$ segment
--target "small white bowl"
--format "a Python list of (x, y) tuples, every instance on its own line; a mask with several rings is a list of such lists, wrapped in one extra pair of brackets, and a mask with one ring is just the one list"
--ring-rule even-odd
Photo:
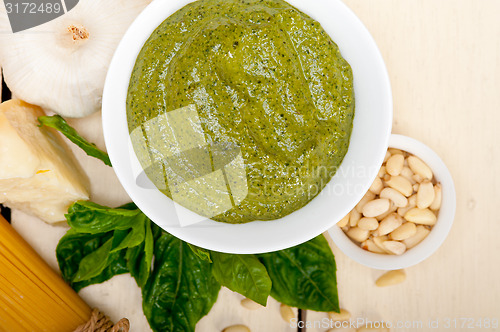
[(328, 231), (336, 245), (348, 256), (359, 263), (372, 268), (383, 270), (392, 270), (406, 268), (414, 265), (424, 260), (433, 254), (445, 240), (452, 226), (454, 219), (456, 207), (456, 196), (454, 184), (451, 174), (444, 163), (436, 153), (424, 144), (412, 138), (405, 136), (392, 134), (390, 140), (389, 147), (406, 151), (422, 159), (432, 170), (437, 181), (441, 183), (442, 187), (442, 203), (436, 223), (427, 237), (420, 243), (399, 256), (372, 253), (361, 248), (357, 245), (337, 226), (333, 227)]
[(245, 254), (269, 252), (284, 249), (307, 241), (327, 230), (352, 209), (368, 189), (375, 177), (382, 162), (388, 145), (392, 122), (392, 97), (390, 84), (386, 68), (380, 53), (371, 35), (354, 13), (341, 0), (288, 0), (288, 2), (320, 22), (325, 30), (339, 46), (342, 55), (350, 64), (353, 70), (356, 111), (349, 149), (337, 173), (318, 196), (307, 205), (291, 214), (273, 221), (255, 221), (245, 224), (226, 224), (209, 220), (183, 227), (179, 220), (191, 212), (177, 206), (150, 183), (148, 187), (137, 183), (137, 166), (141, 170), (131, 145), (126, 116), (126, 98), (131, 74), (136, 58), (144, 43), (154, 30), (170, 15), (193, 0), (164, 1), (155, 0), (137, 18), (124, 36), (116, 51), (109, 69), (103, 94), (102, 116), (105, 142), (115, 171), (121, 183), (131, 198), (142, 211), (158, 225), (171, 234), (185, 241), (207, 249), (223, 252)]

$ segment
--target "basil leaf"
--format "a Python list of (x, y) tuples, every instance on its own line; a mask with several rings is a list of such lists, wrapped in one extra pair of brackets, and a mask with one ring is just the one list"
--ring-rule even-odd
[(144, 259), (147, 265), (147, 271), (149, 275), (149, 271), (150, 273), (153, 258), (154, 254), (154, 244), (157, 239), (161, 236), (161, 232), (160, 228), (153, 223), (148, 219), (147, 219), (145, 227), (146, 227), (146, 233), (144, 247)]
[(142, 288), (148, 280), (151, 266), (151, 262), (149, 266), (144, 258), (144, 254), (145, 248), (144, 243), (139, 246), (132, 248), (127, 249), (126, 256), (127, 263), (127, 267), (131, 275), (135, 279), (138, 286)]
[(157, 242), (155, 248), (155, 258), (154, 269), (149, 280), (143, 289), (143, 310), (153, 331), (168, 332), (173, 331), (194, 332), (196, 323), (209, 312), (216, 300), (221, 286), (212, 275), (211, 264), (199, 258), (189, 247), (186, 243), (165, 232)]
[(80, 261), (78, 270), (73, 279), (73, 282), (77, 282), (87, 280), (93, 278), (97, 276), (108, 266), (111, 261), (111, 251), (115, 245), (121, 243), (127, 235), (126, 231), (117, 230), (113, 233), (113, 237), (108, 240), (100, 247), (96, 250), (90, 253), (86, 256)]
[(270, 295), (272, 283), (264, 265), (258, 259), (255, 255), (235, 255), (216, 252), (212, 252), (213, 263), (213, 273), (217, 281), (231, 290), (243, 295), (266, 307), (268, 295)]
[(280, 302), (293, 307), (297, 307), (301, 309), (307, 309), (326, 312), (333, 311), (339, 311), (338, 296), (336, 280), (336, 266), (333, 254), (324, 236), (320, 235), (312, 240), (298, 246), (276, 252), (260, 255), (261, 260), (266, 267), (272, 282), (271, 296)]
[[(84, 287), (92, 283), (105, 281), (117, 273), (130, 272), (140, 287), (145, 284), (150, 274), (154, 251), (154, 243), (161, 233), (160, 228), (152, 223), (132, 202), (116, 209), (106, 207), (90, 202), (77, 202), (71, 206), (66, 216), (69, 224), (73, 226), (59, 246), (59, 259), (61, 270), (66, 270), (65, 279), (74, 287), (79, 286)], [(70, 241), (75, 238), (92, 240), (89, 249), (79, 253), (75, 256)], [(75, 246), (86, 247), (77, 241)], [(69, 261), (68, 257), (74, 257)]]
[(81, 136), (79, 135), (77, 131), (68, 124), (62, 117), (58, 115), (52, 116), (42, 116), (38, 118), (38, 120), (42, 126), (50, 127), (59, 131), (65, 136), (72, 142), (81, 148), (88, 155), (96, 158), (101, 160), (108, 166), (112, 166), (109, 157), (107, 153), (99, 149), (94, 143), (90, 143)]
[(112, 237), (112, 233), (108, 233), (96, 235), (78, 233), (71, 228), (60, 240), (56, 248), (56, 255), (63, 279), (67, 282), (71, 283), (78, 270), (80, 262), (84, 257), (98, 249), (100, 247)]
[(81, 262), (78, 270), (73, 279), (73, 282), (76, 282), (86, 280), (96, 276), (106, 268), (108, 261), (108, 257), (111, 249), (112, 243), (112, 239), (109, 239), (106, 243), (95, 251), (84, 257)]
[(161, 234), (160, 228), (154, 224), (148, 219), (146, 223), (146, 233), (145, 242), (136, 247), (128, 249), (126, 254), (127, 266), (130, 273), (135, 279), (138, 286), (142, 288), (146, 283), (150, 274), (154, 250), (154, 244)]
[(136, 247), (145, 241), (145, 222), (138, 221), (132, 228), (130, 232), (122, 231), (128, 233), (118, 244), (113, 246), (110, 252), (114, 252), (119, 251), (123, 249)]
[(207, 250), (196, 246), (189, 243), (187, 243), (193, 252), (195, 254), (200, 258), (208, 262), (212, 263), (211, 254), (210, 256), (210, 251)]
[(70, 206), (66, 215), (67, 223), (77, 232), (94, 234), (107, 232), (119, 229), (122, 230), (132, 228), (138, 223), (145, 223), (146, 216), (138, 209), (130, 209), (132, 205), (127, 205), (122, 208), (111, 208), (99, 205), (95, 203), (86, 201), (79, 201)]
[(71, 229), (60, 240), (56, 249), (56, 255), (61, 272), (64, 280), (70, 284), (77, 292), (82, 288), (92, 284), (104, 282), (115, 275), (122, 274), (127, 272), (126, 263), (123, 253), (119, 252), (108, 257), (108, 263), (99, 276), (80, 282), (72, 282), (79, 269), (80, 263), (82, 259), (98, 249), (112, 237), (113, 233), (106, 233), (95, 235), (77, 233)]
[(111, 253), (108, 259), (108, 266), (97, 276), (83, 281), (77, 282), (72, 285), (73, 289), (77, 292), (83, 288), (95, 284), (99, 284), (108, 280), (112, 278), (113, 276), (121, 274), (128, 273), (127, 263), (124, 251)]

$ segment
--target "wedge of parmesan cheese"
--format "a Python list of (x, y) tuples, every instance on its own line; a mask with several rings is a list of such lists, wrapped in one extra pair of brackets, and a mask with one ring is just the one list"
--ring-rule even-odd
[(0, 204), (32, 214), (49, 223), (65, 221), (64, 215), (72, 203), (78, 200), (89, 200), (89, 181), (70, 150), (54, 130), (46, 127), (38, 127), (38, 117), (45, 115), (40, 107), (31, 105), (19, 100), (11, 100), (0, 104)]

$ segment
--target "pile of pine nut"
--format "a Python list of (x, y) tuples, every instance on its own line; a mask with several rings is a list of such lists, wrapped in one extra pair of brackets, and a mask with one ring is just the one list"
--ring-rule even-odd
[(420, 243), (430, 232), (437, 219), (438, 212), (441, 206), (442, 194), (441, 184), (436, 182), (432, 170), (419, 158), (406, 152), (393, 148), (389, 148), (384, 159), (384, 162), (375, 180), (365, 195), (352, 211), (336, 224), (346, 233), (348, 237), (364, 249), (374, 253), (400, 255)]

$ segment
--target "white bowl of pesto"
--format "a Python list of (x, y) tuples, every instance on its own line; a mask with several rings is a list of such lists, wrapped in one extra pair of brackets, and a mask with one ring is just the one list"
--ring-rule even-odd
[[(165, 19), (193, 1), (188, 0), (168, 1), (156, 0), (141, 13), (126, 33), (117, 49), (109, 69), (103, 96), (103, 126), (106, 145), (115, 171), (124, 188), (140, 209), (154, 222), (168, 232), (185, 241), (203, 248), (222, 252), (242, 254), (261, 253), (279, 250), (294, 246), (314, 238), (330, 228), (353, 208), (367, 190), (377, 174), (387, 149), (392, 123), (392, 97), (389, 79), (382, 57), (371, 35), (360, 21), (340, 0), (312, 0), (308, 1), (292, 0), (287, 2), (318, 22), (339, 48), (343, 58), (351, 65), (354, 84), (355, 113), (348, 151), (335, 174), (318, 195), (301, 208), (274, 220), (257, 220), (241, 224), (234, 224), (215, 221), (192, 211), (199, 205), (193, 203), (190, 209), (184, 207), (194, 202), (191, 196), (184, 196), (183, 204), (176, 203), (159, 190), (159, 182), (144, 173), (144, 161), (141, 156), (141, 144), (132, 144), (131, 136), (138, 132), (129, 129), (130, 122), (127, 117), (127, 100), (129, 85), (136, 61), (146, 41)], [(236, 152), (224, 173), (210, 175), (212, 181), (216, 178), (223, 179), (231, 193), (231, 204), (237, 204), (235, 192), (239, 188), (231, 186), (230, 176), (244, 161)], [(184, 111), (179, 115), (192, 124), (196, 122), (196, 110), (190, 105), (177, 105), (172, 109)], [(195, 138), (199, 130), (195, 130), (190, 134), (185, 134), (182, 144), (194, 149), (200, 147)], [(169, 194), (176, 192), (170, 185), (173, 181), (168, 178)], [(148, 128), (141, 127), (140, 135), (144, 135)], [(226, 186), (213, 189), (218, 192), (224, 191)], [(155, 118), (153, 122), (161, 127), (162, 123)], [(199, 75), (191, 73), (195, 82)], [(241, 45), (234, 43), (233, 47), (237, 50)], [(213, 170), (216, 162), (211, 155)], [(164, 175), (168, 177), (168, 170), (163, 168)], [(170, 116), (168, 121), (178, 121)], [(226, 152), (227, 147), (217, 147)], [(175, 103), (176, 99), (165, 102)], [(258, 68), (261, 72), (268, 68)], [(283, 140), (288, 137), (284, 132)]]

